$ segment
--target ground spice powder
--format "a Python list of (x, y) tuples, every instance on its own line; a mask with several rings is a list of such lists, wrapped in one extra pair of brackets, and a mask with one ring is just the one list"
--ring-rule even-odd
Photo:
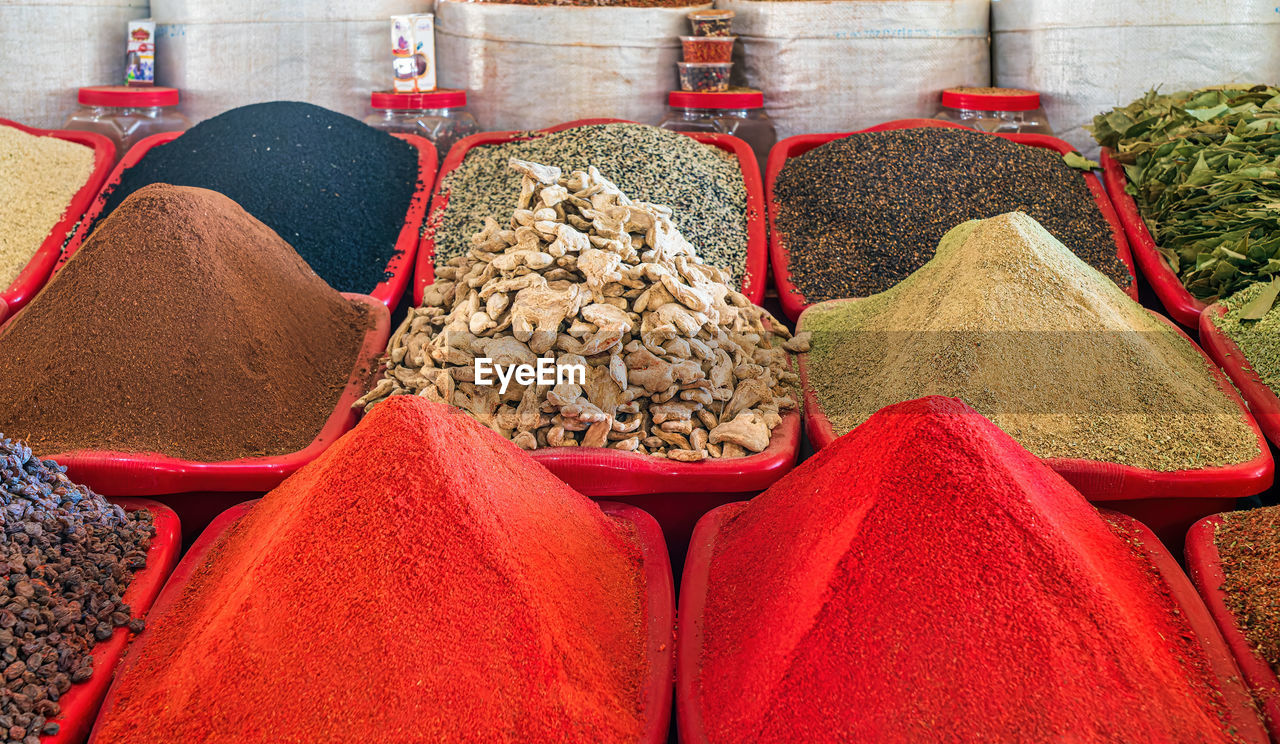
[(99, 722), (95, 741), (166, 744), (177, 741), (256, 743), (297, 742), (638, 742), (643, 723), (643, 682), (648, 673), (643, 613), (645, 591), (634, 534), (512, 445), (454, 408), (403, 395), (377, 406), (345, 437), (267, 496), (216, 543), (173, 605), (149, 618), (145, 645), (113, 687), (115, 706)]
[(202, 462), (291, 453), (308, 445), (332, 413), (351, 374), (370, 321), (367, 310), (330, 289), (281, 238), (226, 197), (203, 189), (154, 184), (136, 193), (116, 210), (0, 335), (0, 432), (25, 439), (42, 456), (81, 449), (160, 453)]
[(818, 453), (732, 517), (715, 540), (707, 599), (697, 702), (711, 742), (1118, 742), (1232, 742), (1209, 663), (1194, 635), (1133, 553), (1077, 491), (988, 421), (955, 399), (927, 398), (890, 407)]
[(1026, 211), (1076, 254), (1120, 286), (1127, 287), (1133, 282), (1124, 263), (1119, 259), (1112, 229), (1102, 214), (1080, 171), (1068, 166), (1057, 152), (963, 129), (921, 128), (855, 134), (829, 143), (788, 161), (776, 179), (777, 229), (788, 245), (790, 278), (808, 302), (872, 295), (890, 288), (929, 261), (942, 235), (966, 220), (993, 217), (1011, 211)]
[(1025, 213), (1012, 213), (962, 225), (945, 235), (933, 259), (897, 286), (873, 297), (814, 306), (800, 319), (799, 330), (813, 332), (808, 381), (837, 434), (847, 432), (883, 406), (931, 394), (960, 397), (1040, 457), (1077, 458), (1166, 471), (1248, 462), (1259, 455), (1257, 436), (1237, 405), (1218, 388), (1208, 364), (1195, 347), (1069, 251)]
[(1255, 320), (1244, 317), (1248, 305), (1269, 289), (1269, 283), (1259, 283), (1238, 292), (1220, 302), (1228, 311), (1222, 315), (1211, 314), (1210, 319), (1218, 329), (1238, 346), (1251, 367), (1272, 391), (1280, 395), (1280, 307), (1272, 306), (1262, 317)]
[(1280, 674), (1280, 507), (1274, 506), (1247, 511), (1226, 513), (1214, 534), (1214, 542), (1219, 554), (1225, 580), (1223, 587), (1227, 607), (1254, 649), (1276, 672)]

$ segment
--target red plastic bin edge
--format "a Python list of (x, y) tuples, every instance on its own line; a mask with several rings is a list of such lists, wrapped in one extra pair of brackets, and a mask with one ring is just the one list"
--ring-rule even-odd
[[(599, 502), (599, 507), (610, 517), (627, 521), (635, 526), (642, 559), (646, 590), (646, 617), (648, 624), (647, 651), (650, 663), (650, 676), (644, 709), (657, 715), (647, 715), (643, 744), (660, 744), (667, 740), (671, 701), (671, 686), (674, 667), (675, 607), (673, 579), (664, 539), (656, 521), (644, 511), (632, 506), (610, 502)], [(219, 539), (257, 503), (256, 499), (232, 507), (215, 518), (183, 557), (152, 606), (152, 615), (161, 616), (178, 600), (187, 581)], [(140, 656), (138, 650), (144, 646), (151, 628), (146, 628), (130, 649), (115, 677), (120, 678)], [(113, 685), (102, 704), (99, 720), (107, 718), (114, 706), (115, 690)], [(96, 726), (89, 742), (96, 742)]]
[(94, 153), (94, 164), (89, 178), (73, 196), (62, 216), (9, 287), (0, 294), (0, 321), (24, 307), (39, 291), (52, 273), (68, 235), (98, 194), (115, 160), (115, 146), (106, 136), (89, 132), (32, 128), (7, 119), (0, 118), (0, 127), (9, 127), (36, 136), (50, 136), (90, 147)]
[[(704, 637), (704, 614), (710, 567), (715, 541), (725, 524), (746, 508), (749, 502), (739, 502), (721, 506), (705, 515), (695, 528), (682, 578), (678, 614), (680, 621), (677, 641), (676, 680), (677, 727), (681, 744), (699, 744), (708, 741), (695, 688), (698, 678), (698, 668)], [(1232, 714), (1232, 723), (1244, 740), (1264, 744), (1268, 741), (1266, 733), (1256, 715), (1249, 692), (1240, 681), (1238, 668), (1215, 623), (1188, 579), (1154, 533), (1139, 521), (1125, 515), (1107, 510), (1100, 510), (1108, 519), (1128, 524), (1139, 533), (1141, 547), (1169, 589), (1169, 594), (1182, 610), (1205, 651)]]
[[(776, 223), (777, 211), (774, 188), (777, 178), (788, 159), (799, 156), (817, 147), (854, 134), (921, 128), (949, 128), (975, 131), (954, 123), (930, 119), (904, 119), (888, 122), (854, 132), (795, 135), (780, 141), (771, 149), (767, 164), (765, 187), (765, 202), (768, 218), (770, 263), (780, 302), (787, 317), (793, 321), (811, 304), (791, 280), (789, 270), (789, 253)], [(1111, 228), (1117, 256), (1127, 268), (1132, 281), (1125, 291), (1135, 302), (1138, 298), (1136, 267), (1122, 219), (1096, 176), (1091, 172), (1082, 172), (1086, 184), (1102, 214)], [(1054, 150), (1064, 155), (1077, 150), (1068, 143), (1052, 136), (1034, 134), (1001, 134), (992, 135), (1020, 144)]]
[(44, 459), (53, 459), (66, 466), (70, 478), (108, 496), (141, 496), (171, 494), (193, 491), (268, 491), (295, 471), (312, 460), (356, 423), (356, 411), (350, 407), (364, 392), (369, 372), (376, 370), (376, 360), (384, 351), (390, 332), (390, 313), (386, 306), (370, 296), (343, 292), (344, 298), (367, 305), (374, 319), (374, 325), (367, 334), (357, 355), (353, 370), (337, 402), (336, 408), (312, 442), (297, 452), (279, 456), (248, 458), (217, 462), (197, 462), (158, 454), (113, 452), (90, 450), (44, 455)]
[(1273, 741), (1280, 741), (1280, 679), (1270, 665), (1255, 652), (1237, 624), (1234, 616), (1227, 607), (1223, 590), (1225, 576), (1214, 540), (1216, 528), (1222, 523), (1222, 514), (1203, 518), (1191, 527), (1187, 535), (1185, 555), (1188, 572), (1210, 614), (1213, 618), (1262, 710)]
[[(58, 734), (41, 736), (41, 744), (76, 744), (83, 741), (95, 721), (100, 706), (112, 681), (115, 670), (130, 643), (130, 632), (127, 627), (115, 628), (110, 638), (95, 645), (91, 651), (94, 673), (86, 682), (74, 685), (60, 699), (61, 713), (50, 721), (61, 725)], [(181, 529), (176, 514), (166, 506), (152, 501), (137, 499), (108, 499), (130, 511), (146, 508), (152, 512), (156, 533), (146, 554), (147, 565), (134, 575), (122, 598), (130, 607), (133, 616), (145, 618), (178, 560), (181, 546)]]
[(1183, 326), (1194, 329), (1198, 324), (1199, 317), (1207, 305), (1190, 294), (1158, 249), (1152, 235), (1140, 214), (1135, 200), (1126, 190), (1128, 183), (1123, 167), (1114, 159), (1110, 148), (1102, 148), (1100, 159), (1107, 189), (1131, 246), (1139, 268), (1169, 314)]
[[(419, 181), (411, 200), (391, 258), (385, 270), (392, 276), (376, 284), (369, 295), (391, 308), (396, 307), (408, 286), (419, 243), (419, 237), (435, 179), (437, 155), (433, 143), (417, 135), (396, 133), (395, 136), (415, 146), (418, 156)], [(105, 180), (53, 271), (56, 271), (82, 245), (95, 221), (102, 211), (111, 192), (120, 181), (124, 170), (134, 166), (153, 148), (174, 141), (184, 132), (160, 132), (144, 138), (131, 147)]]
[(1225, 306), (1216, 303), (1210, 306), (1199, 317), (1199, 339), (1205, 351), (1225, 372), (1239, 390), (1264, 434), (1274, 444), (1280, 448), (1280, 399), (1260, 377), (1238, 345), (1223, 333), (1214, 323), (1215, 319), (1223, 316), (1227, 311)]
[[(1210, 357), (1173, 322), (1148, 309), (1151, 315), (1174, 330), (1201, 355), (1220, 390), (1234, 402), (1254, 432), (1260, 452), (1254, 460), (1233, 465), (1164, 472), (1124, 465), (1072, 458), (1043, 458), (1046, 463), (1091, 501), (1102, 502), (1147, 499), (1211, 498), (1230, 499), (1255, 495), (1270, 487), (1274, 479), (1274, 463), (1264, 435), (1235, 388)], [(818, 451), (836, 438), (833, 426), (824, 413), (808, 380), (807, 354), (800, 354), (799, 369), (804, 401), (807, 431), (814, 450)], [(818, 304), (857, 302), (858, 297)], [(797, 329), (803, 330), (803, 316)]]
[[(735, 155), (742, 171), (747, 198), (747, 252), (741, 291), (753, 304), (762, 304), (768, 278), (768, 249), (765, 230), (766, 213), (759, 166), (749, 145), (741, 139), (725, 134), (680, 132), (702, 143), (717, 147)], [(434, 233), (441, 226), (450, 195), (445, 188), (445, 180), (463, 161), (469, 151), (477, 147), (532, 139), (528, 132), (512, 131), (478, 133), (459, 140), (449, 150), (438, 172), (433, 198), (424, 229), (416, 263), (413, 301), (415, 306), (421, 305), (425, 290), (434, 280)], [(571, 121), (541, 130), (544, 135), (584, 126), (604, 124), (636, 124), (625, 119), (595, 118)]]

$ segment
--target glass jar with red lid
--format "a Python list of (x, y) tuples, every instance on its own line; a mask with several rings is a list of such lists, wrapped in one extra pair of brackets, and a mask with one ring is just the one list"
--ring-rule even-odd
[(94, 132), (107, 136), (116, 146), (117, 160), (123, 157), (129, 148), (145, 137), (162, 132), (185, 131), (192, 124), (178, 109), (179, 89), (160, 86), (90, 86), (80, 88), (78, 94), (79, 109), (68, 118), (62, 128)]
[(1046, 114), (1041, 105), (1040, 94), (1034, 91), (1021, 89), (988, 87), (958, 87), (942, 91), (941, 106), (934, 118), (958, 124), (985, 132), (1053, 134)]
[(371, 105), (375, 112), (364, 119), (365, 123), (388, 132), (416, 134), (430, 140), (437, 149), (438, 160), (443, 160), (455, 142), (479, 131), (479, 126), (475, 118), (466, 109), (466, 91), (460, 90), (440, 89), (425, 93), (401, 93), (382, 91), (372, 93)]
[(760, 91), (744, 88), (732, 88), (724, 92), (705, 92), (673, 91), (669, 93), (667, 112), (658, 126), (673, 131), (723, 133), (745, 140), (755, 154), (762, 173), (770, 150), (777, 141), (776, 129), (764, 109), (764, 97)]

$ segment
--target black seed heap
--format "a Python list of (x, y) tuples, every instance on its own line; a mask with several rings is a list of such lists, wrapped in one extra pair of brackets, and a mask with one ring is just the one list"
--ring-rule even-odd
[(87, 489), (72, 482), (56, 462), (37, 459), (26, 445), (0, 436), (0, 571), (4, 571), (0, 610), (0, 744), (39, 744), (39, 736), (57, 734), (60, 725), (49, 720), (60, 714), (59, 700), (74, 684), (89, 679), (93, 672), (91, 650), (97, 642), (110, 638), (116, 628), (127, 625), (132, 632), (142, 631), (142, 619), (135, 619), (121, 599), (135, 572), (145, 567), (147, 549), (154, 532), (151, 514), (144, 510), (128, 513)]
[(323, 279), (338, 291), (368, 293), (383, 279), (419, 179), (417, 151), (412, 145), (350, 117), (304, 102), (272, 102), (239, 107), (196, 125), (173, 142), (153, 148), (139, 163), (123, 172), (121, 181), (110, 193), (98, 224), (132, 193), (149, 184), (160, 183), (207, 188), (224, 194), (281, 235)]
[(963, 222), (1018, 211), (1028, 213), (1083, 260), (1125, 289), (1133, 282), (1125, 265), (1117, 256), (1113, 233), (1079, 171), (1065, 164), (1060, 154), (1043, 148), (1021, 145), (987, 134), (952, 128), (924, 128), (855, 134), (823, 145), (787, 162), (776, 180), (777, 225), (788, 251), (791, 280), (808, 302), (873, 295), (893, 286), (929, 261), (944, 233)]

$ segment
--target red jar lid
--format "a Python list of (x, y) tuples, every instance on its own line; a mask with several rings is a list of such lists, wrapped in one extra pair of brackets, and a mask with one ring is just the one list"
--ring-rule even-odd
[(942, 94), (942, 105), (947, 108), (980, 111), (1025, 111), (1040, 108), (1040, 94), (1034, 91), (1010, 88), (978, 87), (959, 87), (945, 90)]
[(714, 109), (745, 109), (762, 108), (764, 104), (763, 92), (744, 88), (739, 88), (721, 92), (670, 91), (668, 101), (669, 106), (679, 108)]
[(79, 88), (78, 100), (82, 105), (116, 107), (140, 107), (171, 106), (179, 104), (179, 89), (160, 86), (89, 86)]
[(376, 91), (371, 94), (371, 107), (378, 109), (401, 110), (415, 110), (464, 107), (466, 103), (466, 94), (465, 90), (439, 89), (428, 93), (399, 93), (391, 91)]

